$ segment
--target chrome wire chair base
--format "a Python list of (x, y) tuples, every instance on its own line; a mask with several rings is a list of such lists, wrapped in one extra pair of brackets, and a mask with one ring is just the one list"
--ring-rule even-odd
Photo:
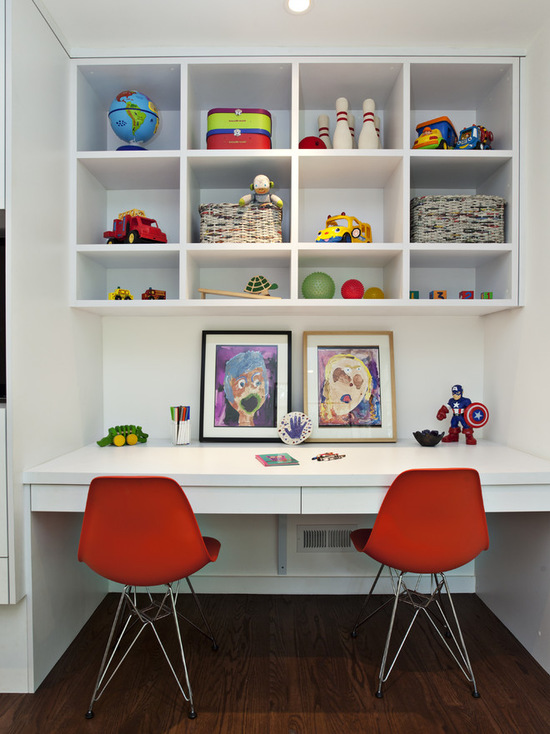
[[(472, 686), (472, 696), (476, 698), (480, 697), (463, 636), (445, 574), (441, 573), (432, 574), (431, 591), (427, 593), (417, 590), (422, 576), (417, 576), (416, 587), (408, 588), (405, 582), (405, 573), (389, 568), (394, 594), (365, 617), (361, 618), (364, 613), (384, 568), (382, 564), (361, 609), (358, 618), (351, 632), (351, 637), (356, 637), (358, 628), (375, 614), (393, 601), (391, 619), (386, 639), (379, 675), (379, 683), (375, 695), (378, 699), (383, 697), (382, 687), (388, 678), (419, 614), (423, 612), (468, 681)], [(413, 608), (414, 614), (394, 656), (388, 666), (388, 656), (397, 609), (400, 602), (407, 604)], [(447, 597), (451, 614), (447, 615), (443, 609), (442, 589)], [(449, 642), (453, 642), (453, 648)]]
[[(138, 596), (135, 587), (125, 586), (121, 594), (89, 707), (84, 717), (90, 720), (94, 716), (93, 705), (101, 696), (146, 627), (150, 627), (154, 634), (183, 697), (189, 704), (188, 718), (193, 719), (197, 716), (194, 706), (192, 691), (182, 642), (179, 619), (183, 619), (200, 632), (211, 640), (213, 649), (217, 650), (218, 646), (190, 580), (186, 579), (206, 629), (202, 629), (179, 612), (176, 607), (178, 595), (178, 584), (166, 584), (165, 590), (160, 599), (154, 598), (147, 588), (147, 604), (138, 608)], [(178, 642), (179, 653), (183, 667), (184, 685), (180, 680), (156, 628), (156, 623), (165, 617), (172, 617), (175, 626)]]

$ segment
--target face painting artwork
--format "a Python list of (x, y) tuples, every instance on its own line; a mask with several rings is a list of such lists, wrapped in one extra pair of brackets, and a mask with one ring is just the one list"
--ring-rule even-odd
[(319, 347), (318, 354), (319, 384), (320, 389), (319, 404), (319, 426), (381, 426), (381, 415), (379, 369), (379, 357), (377, 348), (352, 348), (346, 351), (336, 348)]
[(275, 412), (274, 399), (271, 394), (270, 386), (274, 383), (277, 355), (277, 346), (247, 348), (242, 346), (218, 346), (216, 357), (216, 400), (214, 422), (216, 426), (267, 427), (275, 425)]

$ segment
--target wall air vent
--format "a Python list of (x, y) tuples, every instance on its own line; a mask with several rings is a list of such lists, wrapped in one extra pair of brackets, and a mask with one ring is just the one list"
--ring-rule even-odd
[(358, 527), (356, 525), (299, 525), (297, 528), (297, 552), (336, 552), (349, 551), (353, 550), (353, 546), (350, 540), (350, 532)]

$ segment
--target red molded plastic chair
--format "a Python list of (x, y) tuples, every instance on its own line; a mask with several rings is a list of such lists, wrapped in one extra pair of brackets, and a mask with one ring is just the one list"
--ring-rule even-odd
[[(446, 578), (445, 572), (468, 563), (489, 546), (489, 541), (480, 481), (477, 471), (471, 469), (449, 468), (445, 469), (417, 469), (406, 471), (397, 476), (386, 494), (372, 529), (359, 529), (351, 532), (351, 539), (357, 551), (367, 554), (381, 565), (353, 629), (352, 636), (356, 637), (358, 627), (393, 600), (393, 608), (379, 675), (379, 682), (376, 697), (382, 697), (382, 686), (386, 681), (420, 612), (423, 611), (473, 687), (472, 696), (480, 697)], [(413, 606), (414, 615), (391, 663), (387, 666), (388, 655), (397, 608), (400, 601)], [(361, 619), (385, 566), (389, 569), (395, 595)], [(422, 574), (431, 574), (431, 587), (428, 593), (418, 590)], [(442, 590), (446, 591), (454, 625), (454, 629), (443, 609)], [(417, 575), (416, 587), (408, 588), (405, 582), (405, 574)]]
[[(189, 718), (197, 717), (180, 634), (179, 617), (183, 618), (212, 641), (213, 649), (219, 649), (189, 579), (191, 575), (217, 559), (220, 547), (219, 540), (202, 536), (192, 509), (181, 486), (172, 478), (151, 476), (104, 476), (93, 479), (90, 484), (77, 558), (101, 576), (124, 585), (86, 718), (93, 718), (93, 705), (99, 698), (144, 629), (149, 626), (153, 631), (181, 691), (190, 708)], [(167, 616), (172, 616), (176, 629), (185, 681), (185, 690), (176, 673), (155, 626), (158, 621)], [(185, 577), (205, 625), (205, 631), (177, 612), (178, 581)], [(146, 605), (141, 605), (135, 587), (153, 587), (166, 586), (163, 595), (154, 595), (146, 588)], [(122, 651), (121, 643), (131, 629), (134, 634)], [(113, 671), (106, 680), (107, 672), (113, 667)]]

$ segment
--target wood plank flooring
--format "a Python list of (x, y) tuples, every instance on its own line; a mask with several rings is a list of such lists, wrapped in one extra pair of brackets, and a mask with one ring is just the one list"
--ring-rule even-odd
[[(183, 628), (184, 642), (198, 716), (194, 721), (187, 718), (188, 710), (152, 634), (145, 635), (94, 708), (94, 719), (84, 719), (118, 596), (110, 593), (35, 694), (0, 694), (0, 734), (346, 734), (354, 732), (383, 734), (549, 734), (550, 730), (550, 678), (475, 595), (456, 595), (455, 600), (482, 698), (473, 699), (469, 684), (424, 620), (414, 629), (386, 685), (384, 699), (373, 696), (389, 613), (385, 610), (361, 627), (356, 640), (349, 635), (362, 599), (352, 596), (205, 595), (201, 598), (221, 647), (215, 653), (206, 639), (187, 626)], [(191, 616), (192, 599), (188, 595), (179, 599), (182, 612)], [(174, 641), (167, 626), (165, 639)]]

